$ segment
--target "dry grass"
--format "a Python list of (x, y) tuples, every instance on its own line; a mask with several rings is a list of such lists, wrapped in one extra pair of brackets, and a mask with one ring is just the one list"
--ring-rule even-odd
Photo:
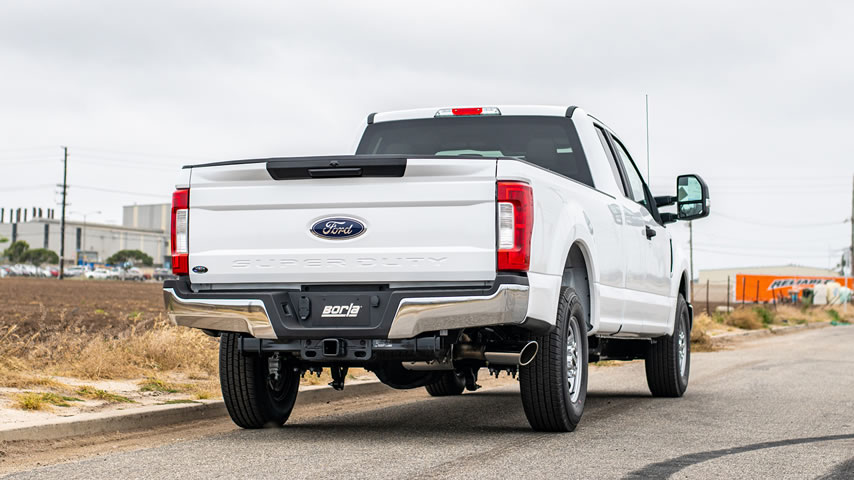
[(762, 318), (752, 309), (748, 308), (739, 308), (727, 315), (725, 320), (727, 324), (741, 329), (750, 330), (754, 330), (763, 328)]
[(152, 325), (144, 327), (133, 324), (124, 331), (111, 335), (63, 330), (43, 336), (38, 333), (26, 336), (15, 335), (15, 326), (8, 326), (0, 332), (0, 385), (20, 388), (41, 381), (44, 387), (51, 388), (50, 379), (44, 379), (44, 375), (56, 375), (95, 380), (129, 378), (152, 377), (161, 372), (182, 372), (196, 378), (208, 378), (217, 374), (217, 354), (218, 342), (198, 331), (170, 326), (165, 320), (159, 318)]
[(62, 392), (71, 391), (72, 387), (49, 377), (37, 375), (32, 375), (14, 371), (0, 371), (0, 386), (8, 388), (23, 390), (36, 388)]
[(599, 360), (601, 361), (594, 362), (589, 364), (590, 366), (599, 367), (608, 367), (619, 366), (628, 362), (617, 360)]
[[(306, 372), (301, 381), (301, 385), (326, 385), (332, 381), (331, 373), (329, 369), (324, 369), (322, 373), (318, 376), (310, 372)], [(368, 373), (365, 369), (359, 368), (350, 368), (346, 376), (346, 380), (350, 380), (355, 379)]]
[(703, 312), (695, 316), (691, 333), (691, 349), (696, 352), (715, 351), (709, 332), (719, 327), (719, 324), (711, 317)]
[[(837, 306), (833, 308), (821, 307), (815, 307), (803, 309), (790, 305), (781, 305), (777, 307), (777, 316), (785, 322), (791, 324), (801, 324), (830, 321), (834, 319), (831, 311), (835, 312), (843, 318), (844, 307)], [(849, 308), (848, 319), (854, 318), (854, 308)]]
[[(754, 330), (773, 326), (790, 325), (800, 325), (804, 324), (830, 321), (836, 319), (844, 319), (847, 315), (840, 313), (841, 307), (834, 308), (822, 307), (801, 308), (790, 305), (752, 305), (738, 308), (728, 314), (717, 314), (711, 319), (703, 313), (698, 314), (695, 320), (694, 331), (705, 333), (714, 322), (745, 330)], [(854, 308), (848, 316), (854, 319)], [(695, 339), (692, 333), (692, 340), (696, 341), (702, 338)]]
[(79, 402), (81, 399), (74, 397), (60, 395), (53, 393), (24, 392), (15, 396), (14, 407), (19, 409), (35, 411), (42, 410), (50, 410), (52, 406), (65, 407), (71, 406), (68, 402)]

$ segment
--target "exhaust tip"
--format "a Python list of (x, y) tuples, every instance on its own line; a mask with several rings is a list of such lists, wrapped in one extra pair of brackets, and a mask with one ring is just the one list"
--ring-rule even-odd
[(537, 341), (530, 341), (522, 349), (519, 354), (519, 366), (525, 366), (531, 363), (537, 355), (539, 346)]

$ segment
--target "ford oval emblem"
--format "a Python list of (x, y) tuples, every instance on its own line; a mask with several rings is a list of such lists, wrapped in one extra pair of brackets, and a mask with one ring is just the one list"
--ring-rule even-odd
[(350, 218), (340, 217), (328, 218), (322, 219), (314, 223), (311, 228), (311, 232), (315, 235), (322, 238), (340, 240), (354, 238), (363, 234), (366, 228), (363, 222)]
[(192, 269), (193, 272), (199, 274), (203, 274), (207, 272), (208, 270), (208, 268), (204, 266), (194, 266)]

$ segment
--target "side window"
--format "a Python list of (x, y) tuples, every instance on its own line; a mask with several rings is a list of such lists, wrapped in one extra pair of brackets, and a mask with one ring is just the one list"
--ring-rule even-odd
[(615, 137), (614, 145), (621, 160), (627, 175), (630, 191), (627, 196), (636, 202), (648, 208), (645, 195), (644, 186), (642, 178), (630, 156), (623, 146)]
[(619, 189), (626, 195), (626, 190), (622, 175), (620, 172), (610, 147), (606, 138), (604, 130), (597, 125), (593, 124), (606, 155), (614, 177)]

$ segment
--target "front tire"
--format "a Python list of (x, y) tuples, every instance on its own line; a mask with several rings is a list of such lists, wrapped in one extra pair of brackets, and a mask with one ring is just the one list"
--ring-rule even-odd
[(645, 361), (647, 382), (652, 395), (656, 397), (681, 397), (687, 389), (690, 371), (690, 322), (688, 305), (684, 297), (680, 294), (677, 301), (676, 318), (673, 335), (657, 338), (655, 343), (650, 346)]
[(526, 416), (532, 428), (539, 431), (560, 432), (574, 431), (581, 419), (586, 399), (588, 368), (588, 344), (586, 322), (583, 307), (577, 294), (573, 288), (565, 287), (561, 291), (555, 328), (549, 334), (536, 338), (539, 344), (539, 353), (529, 365), (520, 367), (520, 385), (522, 401)]
[(279, 371), (279, 379), (275, 381), (269, 379), (268, 360), (258, 355), (245, 355), (239, 351), (239, 335), (234, 333), (222, 333), (220, 343), (220, 377), (223, 399), (230, 416), (235, 424), (243, 428), (252, 429), (268, 426), (281, 426), (288, 418), (293, 408), (298, 392), (300, 378), (299, 371), (289, 368), (283, 363)]
[(442, 374), (439, 380), (434, 383), (429, 384), (425, 386), (428, 393), (433, 397), (461, 395), (465, 389), (465, 375), (454, 371), (449, 371)]

